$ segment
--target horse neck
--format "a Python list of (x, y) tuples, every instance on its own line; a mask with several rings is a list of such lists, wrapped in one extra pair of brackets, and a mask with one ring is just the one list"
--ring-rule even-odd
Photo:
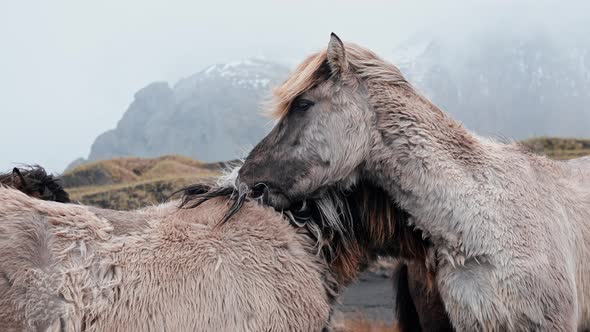
[[(482, 141), (470, 133), (426, 99), (409, 87), (399, 88), (387, 92), (369, 87), (369, 99), (375, 112), (376, 124), (373, 134), (373, 147), (361, 171), (363, 177), (386, 191), (401, 207), (412, 215), (412, 222), (424, 231), (429, 238), (437, 234), (443, 237), (451, 233), (458, 233), (453, 229), (437, 229), (443, 219), (454, 217), (450, 211), (468, 209), (468, 191), (474, 189), (469, 186), (475, 183), (474, 178), (486, 180), (488, 170), (493, 169), (505, 173), (497, 155), (500, 151), (495, 143)], [(448, 228), (453, 223), (447, 223)]]
[(457, 172), (467, 168), (480, 166), (487, 162), (486, 149), (477, 137), (468, 132), (465, 128), (442, 111), (409, 85), (391, 86), (378, 81), (367, 81), (368, 99), (374, 111), (375, 121), (373, 136), (373, 147), (368, 160), (369, 172), (376, 172), (370, 166), (386, 167), (390, 173), (403, 171), (403, 164), (413, 167), (413, 172), (420, 171), (423, 176), (433, 175), (439, 177), (442, 172)]

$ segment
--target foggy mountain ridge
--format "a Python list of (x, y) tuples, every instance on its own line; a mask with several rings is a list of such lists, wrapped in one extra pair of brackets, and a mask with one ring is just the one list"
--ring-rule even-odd
[(408, 80), (444, 111), (465, 124), (467, 128), (484, 135), (496, 135), (519, 139), (542, 136), (590, 137), (590, 44), (561, 44), (544, 35), (535, 35), (525, 39), (514, 38), (474, 39), (467, 49), (457, 49), (453, 43), (437, 40), (425, 42), (419, 40), (403, 46), (392, 59), (400, 68)]
[[(590, 136), (590, 72), (590, 44), (562, 44), (544, 35), (533, 35), (526, 38), (472, 38), (468, 40), (469, 49), (459, 48), (453, 40), (415, 38), (394, 49), (390, 55), (380, 54), (400, 68), (408, 80), (437, 105), (471, 130), (486, 135), (496, 135), (518, 139), (536, 136), (555, 136), (586, 137)], [(286, 67), (267, 60), (251, 59), (242, 61), (212, 65), (193, 75), (181, 80), (172, 87), (164, 82), (152, 83), (136, 93), (135, 98), (115, 128), (100, 135), (94, 142), (88, 160), (94, 160), (125, 156), (153, 157), (174, 152), (205, 161), (227, 160), (243, 156), (271, 129), (271, 122), (260, 114), (260, 104), (270, 93), (270, 88), (283, 80), (289, 71)]]
[(154, 157), (172, 153), (185, 155), (204, 161), (215, 161), (232, 159), (243, 154), (264, 136), (270, 126), (270, 120), (261, 116), (261, 101), (269, 97), (271, 86), (278, 84), (288, 74), (288, 67), (261, 59), (250, 59), (224, 64), (212, 65), (197, 73), (181, 80), (172, 87), (167, 82), (153, 82), (136, 93), (133, 101), (115, 128), (98, 136), (92, 145), (88, 161), (124, 156)]

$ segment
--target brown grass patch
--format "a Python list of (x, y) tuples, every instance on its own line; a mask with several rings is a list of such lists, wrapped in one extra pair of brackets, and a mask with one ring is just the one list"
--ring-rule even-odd
[(187, 157), (173, 155), (156, 158), (140, 158), (134, 157), (105, 160), (82, 165), (67, 172), (62, 176), (62, 180), (72, 200), (85, 204), (107, 208), (123, 210), (136, 209), (147, 205), (160, 203), (177, 190), (196, 182), (207, 182), (219, 176), (222, 164), (205, 164)]
[(571, 159), (580, 157), (590, 155), (590, 139), (568, 138), (544, 137), (537, 137), (539, 138), (534, 138), (523, 141), (522, 143), (533, 151), (537, 153), (545, 155), (552, 159), (561, 160)]

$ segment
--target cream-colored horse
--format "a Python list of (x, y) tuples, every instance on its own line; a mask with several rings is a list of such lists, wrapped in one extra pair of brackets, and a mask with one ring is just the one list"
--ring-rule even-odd
[(239, 174), (239, 185), (247, 191), (261, 192), (268, 203), (278, 208), (288, 207), (294, 202), (314, 195), (326, 186), (338, 185), (347, 188), (359, 181), (370, 182), (384, 190), (394, 203), (410, 214), (412, 223), (428, 236), (440, 258), (437, 274), (437, 284), (453, 326), (460, 331), (491, 331), (520, 330), (573, 331), (590, 327), (590, 158), (567, 162), (558, 162), (530, 153), (518, 144), (504, 144), (472, 134), (417, 92), (396, 67), (382, 60), (372, 52), (356, 45), (343, 43), (333, 34), (327, 49), (308, 57), (275, 93), (275, 103), (272, 113), (280, 119), (277, 125), (251, 152)]
[(218, 224), (227, 209), (227, 198), (212, 199), (196, 209), (178, 209), (176, 202), (135, 212), (119, 212), (38, 200), (13, 189), (0, 188), (0, 326), (2, 331), (44, 330), (57, 331), (320, 331), (329, 320), (333, 282), (326, 263), (315, 254), (314, 242), (305, 232), (299, 232), (271, 208), (266, 208), (248, 201), (235, 217), (237, 222)]

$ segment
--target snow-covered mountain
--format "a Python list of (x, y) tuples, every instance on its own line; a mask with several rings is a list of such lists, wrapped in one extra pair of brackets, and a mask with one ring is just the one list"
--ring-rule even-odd
[(107, 131), (99, 136), (92, 146), (89, 160), (94, 160), (133, 155), (134, 156), (151, 157), (165, 154), (178, 153), (206, 161), (228, 160), (243, 155), (264, 136), (269, 128), (269, 120), (260, 114), (262, 103), (270, 94), (270, 88), (286, 77), (288, 69), (280, 65), (260, 59), (250, 59), (226, 64), (212, 65), (193, 75), (181, 80), (172, 88), (165, 82), (152, 83), (136, 93), (134, 101), (129, 107), (115, 129)]
[(277, 77), (277, 75), (284, 74), (286, 70), (284, 67), (262, 59), (254, 58), (244, 60), (231, 62), (226, 64), (215, 64), (208, 67), (196, 74), (181, 80), (175, 85), (174, 89), (177, 95), (181, 98), (191, 94), (198, 86), (200, 82), (215, 80), (225, 80), (235, 86), (239, 87), (255, 89), (267, 89), (272, 79)]

